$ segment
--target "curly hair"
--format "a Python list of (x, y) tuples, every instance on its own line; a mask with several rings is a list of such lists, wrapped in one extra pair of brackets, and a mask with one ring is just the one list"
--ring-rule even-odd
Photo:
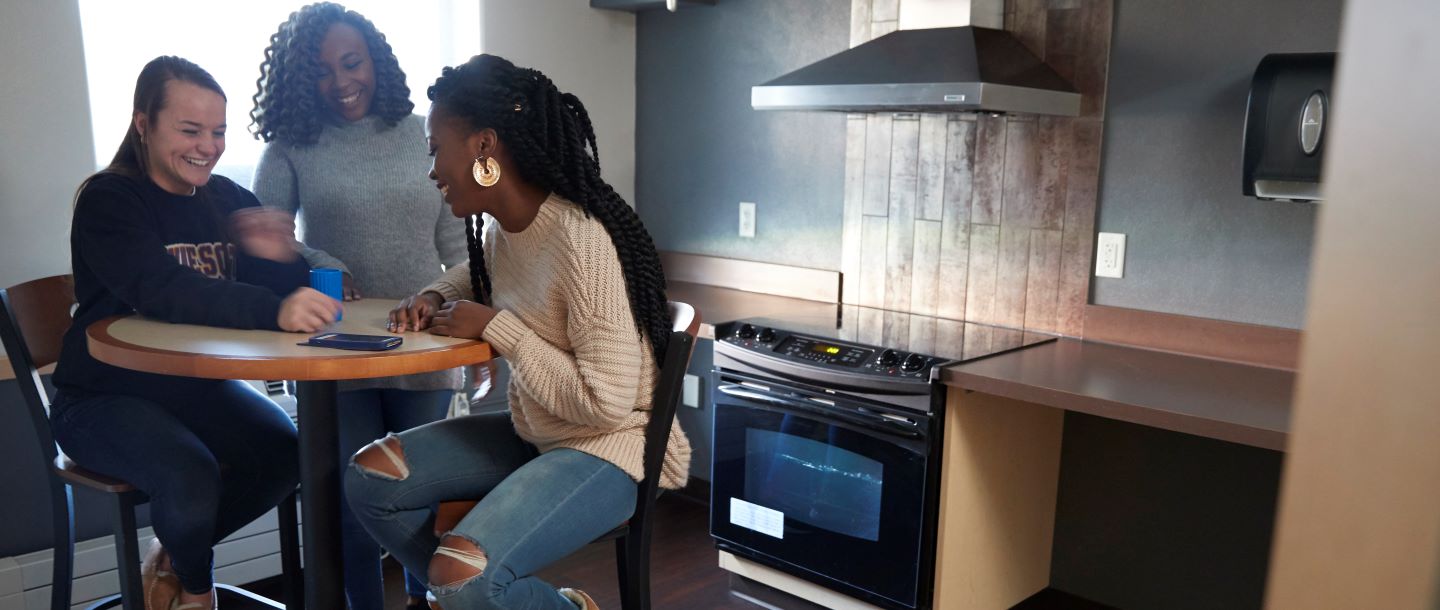
[(318, 60), (322, 40), (333, 25), (343, 23), (354, 27), (365, 39), (375, 69), (376, 89), (370, 112), (392, 127), (413, 111), (414, 105), (409, 99), (410, 92), (397, 59), (385, 37), (366, 17), (337, 3), (319, 2), (294, 11), (271, 37), (260, 70), (251, 118), (251, 131), (266, 143), (276, 140), (303, 146), (315, 144), (328, 119), (317, 89), (317, 80), (324, 71)]
[[(447, 67), (426, 93), (435, 104), (473, 129), (494, 128), (511, 155), (521, 179), (551, 191), (580, 206), (588, 217), (595, 217), (609, 234), (621, 264), (634, 322), (641, 335), (649, 339), (656, 363), (662, 362), (671, 326), (665, 291), (665, 277), (652, 238), (633, 209), (601, 177), (594, 127), (581, 101), (573, 94), (561, 92), (547, 76), (536, 70), (521, 67), (494, 55), (478, 55), (458, 67)], [(470, 234), (471, 284), (478, 299), (485, 301), (491, 293), (491, 281), (485, 268), (482, 248), (473, 237), (475, 221), (466, 219)]]

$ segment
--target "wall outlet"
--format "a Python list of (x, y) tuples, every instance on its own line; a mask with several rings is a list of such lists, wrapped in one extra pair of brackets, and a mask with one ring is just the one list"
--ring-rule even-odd
[(756, 215), (756, 204), (752, 202), (739, 202), (739, 237), (751, 238), (755, 237)]
[(683, 381), (682, 394), (682, 404), (689, 407), (700, 408), (700, 377), (692, 374), (686, 374)]
[(1102, 233), (1098, 234), (1096, 253), (1096, 266), (1095, 273), (1096, 277), (1115, 278), (1123, 278), (1125, 253), (1126, 235), (1118, 233)]

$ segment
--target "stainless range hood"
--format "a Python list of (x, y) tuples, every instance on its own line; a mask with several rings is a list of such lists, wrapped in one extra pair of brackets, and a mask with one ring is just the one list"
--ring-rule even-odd
[[(939, 112), (972, 111), (1009, 112), (1078, 116), (1081, 95), (1010, 33), (990, 27), (979, 27), (980, 18), (972, 20), (969, 11), (983, 2), (976, 0), (972, 3), (958, 3), (964, 13), (957, 21), (966, 25), (922, 29), (900, 29), (752, 88), (752, 107), (757, 110), (808, 110), (862, 112)], [(902, 10), (913, 4), (931, 12), (909, 21), (931, 24), (947, 21), (923, 0), (908, 0), (900, 5)], [(904, 12), (900, 17), (901, 28), (908, 22)]]

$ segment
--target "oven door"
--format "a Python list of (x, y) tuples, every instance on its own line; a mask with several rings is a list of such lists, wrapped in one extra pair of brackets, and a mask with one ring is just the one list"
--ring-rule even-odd
[(922, 555), (927, 490), (930, 424), (924, 415), (824, 393), (773, 380), (717, 371), (714, 387), (714, 458), (712, 474), (711, 531), (720, 547), (869, 602), (891, 607), (917, 608), (919, 579), (926, 565)]

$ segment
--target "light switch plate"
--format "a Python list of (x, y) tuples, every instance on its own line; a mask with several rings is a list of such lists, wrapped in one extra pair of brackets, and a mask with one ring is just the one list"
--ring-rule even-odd
[(756, 204), (752, 202), (739, 202), (739, 237), (755, 238), (756, 216)]
[(1102, 233), (1098, 234), (1096, 250), (1096, 266), (1095, 273), (1096, 277), (1115, 278), (1123, 278), (1126, 240), (1126, 235), (1118, 233)]
[(700, 378), (696, 375), (690, 374), (686, 374), (683, 381), (682, 396), (682, 404), (689, 407), (700, 408)]

